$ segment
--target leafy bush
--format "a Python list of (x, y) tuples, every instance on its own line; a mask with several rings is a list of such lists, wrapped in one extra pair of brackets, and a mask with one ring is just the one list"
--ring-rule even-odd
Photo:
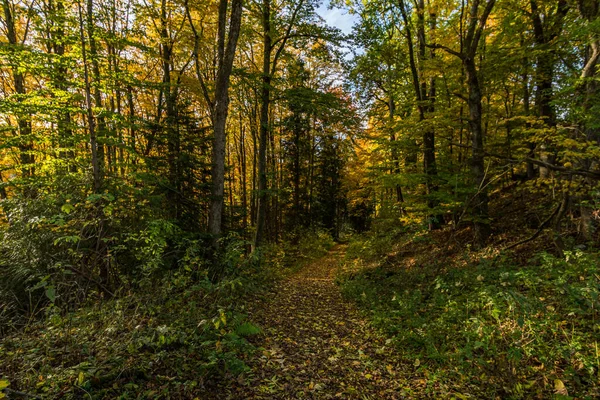
[(463, 268), (448, 268), (440, 263), (398, 271), (378, 267), (343, 279), (343, 292), (370, 311), (375, 323), (393, 337), (394, 342), (428, 380), (431, 387), (441, 384), (450, 387), (452, 392), (472, 395), (482, 398), (516, 398), (547, 397), (554, 393), (565, 396), (569, 394), (582, 398), (596, 398), (600, 395), (598, 350), (600, 278), (600, 254), (575, 251), (560, 259), (541, 252), (525, 266), (518, 266), (505, 255), (468, 264)]

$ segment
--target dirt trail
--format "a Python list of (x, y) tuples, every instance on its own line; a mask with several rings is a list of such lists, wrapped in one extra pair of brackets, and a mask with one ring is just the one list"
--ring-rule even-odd
[(266, 303), (256, 304), (251, 307), (250, 318), (263, 328), (263, 336), (254, 343), (265, 350), (249, 363), (253, 371), (244, 384), (237, 384), (230, 388), (227, 398), (238, 399), (299, 399), (303, 398), (326, 399), (332, 398), (395, 399), (410, 397), (403, 389), (408, 385), (403, 377), (410, 376), (410, 372), (399, 362), (391, 344), (384, 337), (371, 327), (355, 307), (343, 298), (334, 282), (336, 270), (345, 250), (344, 246), (338, 245), (322, 258), (305, 267), (295, 275), (279, 284), (275, 289)]

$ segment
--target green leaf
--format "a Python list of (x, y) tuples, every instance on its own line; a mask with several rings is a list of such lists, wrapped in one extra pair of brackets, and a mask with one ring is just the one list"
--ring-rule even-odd
[(258, 327), (250, 323), (243, 323), (236, 328), (236, 333), (240, 336), (252, 336), (261, 333), (261, 329)]
[(65, 213), (65, 214), (69, 214), (74, 210), (74, 206), (72, 204), (66, 203), (61, 207), (61, 211)]
[(10, 383), (9, 381), (4, 379), (0, 379), (0, 390), (2, 390), (6, 388), (10, 385)]
[(46, 289), (45, 293), (47, 298), (52, 302), (54, 303), (54, 302), (56, 298), (56, 294), (55, 287), (53, 286), (48, 286)]

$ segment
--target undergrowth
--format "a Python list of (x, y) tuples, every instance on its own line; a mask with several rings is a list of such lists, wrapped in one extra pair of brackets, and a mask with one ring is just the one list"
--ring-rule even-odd
[[(30, 316), (30, 321), (0, 338), (0, 397), (21, 392), (31, 396), (104, 399), (165, 398), (191, 398), (210, 395), (218, 390), (219, 382), (249, 371), (244, 361), (256, 351), (249, 338), (261, 333), (261, 328), (248, 319), (245, 312), (247, 302), (294, 267), (297, 254), (311, 248), (315, 257), (322, 255), (331, 242), (320, 235), (309, 235), (296, 246), (287, 245), (265, 249), (260, 257), (246, 255), (247, 243), (239, 240), (227, 240), (220, 260), (226, 273), (218, 282), (209, 279), (209, 269), (199, 242), (186, 241), (176, 268), (166, 268), (167, 253), (166, 246), (146, 247), (153, 257), (141, 254), (140, 259), (152, 258), (153, 262), (142, 266), (144, 280), (108, 300), (92, 293), (85, 302), (76, 307), (61, 301), (61, 285), (38, 283), (28, 289), (35, 292), (40, 290), (44, 299), (42, 311)], [(140, 236), (144, 243), (164, 243), (163, 239), (144, 240), (143, 231)]]
[[(371, 245), (379, 240), (375, 236), (357, 239), (350, 245), (346, 265), (347, 272), (339, 278), (343, 293), (357, 302), (371, 315), (373, 323), (387, 333), (406, 359), (427, 382), (429, 394), (438, 397), (471, 398), (598, 398), (600, 394), (599, 372), (600, 304), (600, 254), (594, 251), (570, 251), (561, 258), (540, 251), (524, 265), (520, 265), (508, 254), (464, 251), (450, 258), (430, 257), (428, 262), (414, 263), (408, 255), (403, 265), (387, 263), (381, 252), (377, 262)], [(427, 241), (427, 234), (412, 237), (417, 241)], [(381, 246), (389, 249), (389, 236)]]

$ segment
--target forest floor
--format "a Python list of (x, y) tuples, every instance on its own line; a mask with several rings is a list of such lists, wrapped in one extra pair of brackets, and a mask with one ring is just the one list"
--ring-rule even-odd
[(345, 251), (345, 245), (336, 245), (326, 256), (311, 263), (289, 278), (281, 282), (269, 293), (267, 298), (250, 305), (249, 318), (263, 328), (263, 334), (253, 339), (254, 344), (260, 348), (261, 353), (247, 361), (252, 371), (239, 379), (235, 385), (228, 385), (226, 397), (235, 399), (242, 398), (260, 399), (335, 398), (388, 399), (405, 398), (404, 388), (411, 387), (411, 391), (422, 383), (416, 376), (413, 383), (402, 377), (410, 376), (413, 366), (401, 361), (390, 340), (372, 327), (352, 302), (343, 299), (335, 282), (335, 277)]

